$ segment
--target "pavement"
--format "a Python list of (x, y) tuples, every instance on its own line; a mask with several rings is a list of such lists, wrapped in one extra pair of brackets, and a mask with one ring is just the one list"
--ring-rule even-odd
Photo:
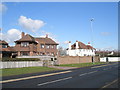
[(20, 75), (8, 77), (3, 77), (3, 79), (0, 83), (2, 83), (2, 87), (3, 89), (6, 88), (37, 88), (35, 89), (40, 88), (95, 88), (99, 89), (108, 88), (114, 88), (118, 89), (119, 87), (118, 83), (119, 81), (119, 77), (118, 72), (119, 74), (120, 67), (118, 63), (111, 63), (111, 64), (95, 66), (88, 67), (82, 68), (73, 68), (57, 71), (50, 72), (38, 73), (34, 74)]

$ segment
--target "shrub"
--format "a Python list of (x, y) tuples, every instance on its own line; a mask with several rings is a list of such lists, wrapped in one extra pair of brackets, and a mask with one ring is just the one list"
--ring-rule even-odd
[(38, 58), (2, 58), (2, 61), (40, 61), (40, 59)]

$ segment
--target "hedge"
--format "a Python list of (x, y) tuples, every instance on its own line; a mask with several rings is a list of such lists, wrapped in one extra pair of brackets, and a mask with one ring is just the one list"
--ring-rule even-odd
[(40, 61), (40, 59), (38, 58), (2, 58), (2, 61)]
[(108, 57), (120, 57), (120, 55), (108, 55)]

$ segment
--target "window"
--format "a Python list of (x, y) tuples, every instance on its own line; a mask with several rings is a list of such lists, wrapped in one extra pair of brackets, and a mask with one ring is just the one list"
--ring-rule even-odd
[(52, 52), (51, 54), (53, 57), (54, 53), (54, 52)]
[(21, 46), (24, 47), (25, 47), (29, 46), (29, 42), (21, 42)]
[(7, 48), (7, 45), (2, 45), (2, 48)]
[(54, 45), (51, 45), (51, 48), (54, 48)]
[(29, 56), (29, 52), (21, 52), (21, 56)]
[(41, 44), (41, 48), (44, 48), (44, 44)]
[(46, 49), (47, 47), (49, 50), (50, 46), (51, 45), (46, 45)]

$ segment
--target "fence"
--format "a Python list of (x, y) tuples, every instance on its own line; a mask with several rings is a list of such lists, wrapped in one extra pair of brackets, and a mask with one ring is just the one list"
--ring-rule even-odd
[(0, 69), (5, 68), (16, 68), (29, 67), (39, 66), (43, 66), (43, 61), (10, 61), (8, 62), (0, 62)]
[(102, 57), (104, 58), (100, 58), (100, 62), (115, 62), (120, 61), (120, 57)]

